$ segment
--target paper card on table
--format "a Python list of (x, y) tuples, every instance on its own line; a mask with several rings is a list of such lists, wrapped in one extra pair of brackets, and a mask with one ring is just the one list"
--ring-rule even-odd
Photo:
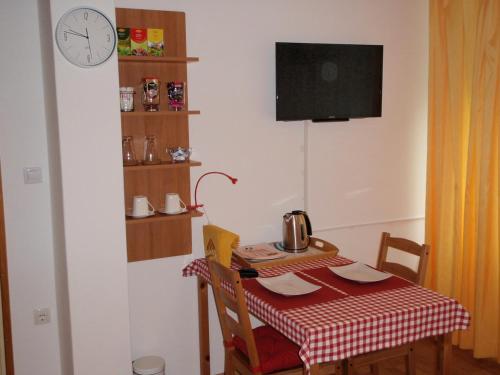
[(379, 271), (359, 262), (355, 262), (346, 266), (328, 267), (332, 272), (343, 278), (361, 283), (368, 283), (381, 281), (389, 278), (394, 275)]
[(269, 244), (265, 243), (261, 243), (254, 245), (246, 246), (242, 246), (238, 247), (235, 251), (241, 257), (250, 261), (261, 261), (277, 259), (285, 257), (287, 254), (283, 252), (277, 250)]
[(321, 286), (310, 283), (292, 273), (286, 273), (279, 276), (264, 278), (257, 278), (256, 280), (264, 287), (272, 292), (287, 296), (292, 296), (308, 294), (316, 291), (322, 288)]

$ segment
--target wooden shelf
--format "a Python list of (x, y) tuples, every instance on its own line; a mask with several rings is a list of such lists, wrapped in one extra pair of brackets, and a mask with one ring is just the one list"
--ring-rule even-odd
[(184, 168), (188, 168), (192, 167), (201, 166), (201, 162), (192, 160), (186, 162), (162, 162), (161, 164), (151, 165), (124, 166), (124, 172), (135, 171), (156, 170), (163, 169)]
[(161, 111), (151, 112), (141, 111), (125, 112), (121, 112), (122, 119), (126, 118), (135, 117), (159, 117), (178, 116), (199, 115), (201, 112), (198, 110), (190, 110), (186, 111)]
[(184, 57), (166, 56), (162, 57), (150, 56), (118, 56), (118, 61), (125, 63), (133, 62), (146, 63), (185, 63), (198, 62), (200, 58), (196, 57)]
[[(164, 30), (165, 51), (169, 56), (160, 57), (150, 56), (118, 56), (119, 86), (134, 87), (137, 92), (141, 91), (143, 78), (150, 76), (157, 77), (160, 82), (160, 112), (144, 112), (139, 99), (136, 112), (121, 112), (121, 125), (122, 135), (132, 136), (136, 156), (144, 153), (144, 138), (149, 135), (155, 135), (161, 164), (129, 166), (123, 167), (125, 208), (130, 207), (135, 196), (146, 196), (154, 207), (161, 207), (165, 201), (165, 193), (176, 192), (187, 206), (191, 204), (190, 179), (190, 168), (202, 165), (199, 161), (171, 162), (166, 148), (176, 146), (189, 147), (189, 116), (201, 114), (199, 110), (189, 110), (187, 64), (199, 61), (198, 57), (187, 57), (185, 27), (185, 13), (179, 12), (116, 8), (116, 23), (119, 27), (160, 28)], [(192, 250), (192, 218), (202, 216), (202, 212), (194, 211), (176, 215), (166, 215), (158, 213), (146, 218), (125, 217), (128, 262), (131, 262), (190, 254)], [(168, 110), (168, 102), (166, 98), (166, 82), (179, 81), (187, 83), (184, 93), (185, 110), (177, 112)]]
[(153, 216), (145, 218), (136, 218), (138, 219), (127, 217), (126, 220), (126, 224), (129, 225), (141, 224), (154, 222), (167, 221), (173, 221), (185, 218), (186, 216), (195, 217), (199, 217), (204, 216), (202, 212), (196, 210), (194, 211), (190, 211), (182, 214), (176, 215), (168, 215), (157, 213)]

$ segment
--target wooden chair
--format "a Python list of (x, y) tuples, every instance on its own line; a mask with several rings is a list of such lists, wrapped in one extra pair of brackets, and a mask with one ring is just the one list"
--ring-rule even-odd
[[(213, 260), (208, 260), (216, 306), (222, 330), (223, 341), (225, 352), (225, 375), (240, 374), (245, 375), (278, 374), (285, 375), (303, 374), (302, 361), (298, 355), (299, 347), (271, 327), (263, 326), (252, 329), (239, 273), (228, 268)], [(236, 319), (228, 314), (228, 309), (236, 315)]]
[[(377, 269), (394, 274), (419, 285), (423, 285), (427, 266), (428, 257), (430, 246), (425, 244), (421, 245), (408, 239), (392, 237), (387, 232), (383, 232), (381, 240), (377, 264)], [(415, 364), (414, 343), (409, 343), (396, 347), (373, 352), (365, 353), (349, 359), (347, 363), (347, 375), (355, 374), (355, 369), (369, 364), (372, 375), (379, 375), (378, 362), (402, 356), (404, 356), (406, 365), (406, 374), (411, 375), (416, 375)], [(390, 247), (419, 257), (417, 272), (403, 265), (396, 263), (387, 261), (387, 256)]]

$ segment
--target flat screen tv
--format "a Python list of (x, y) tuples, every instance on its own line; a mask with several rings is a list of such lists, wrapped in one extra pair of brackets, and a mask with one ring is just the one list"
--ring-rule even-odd
[(381, 117), (382, 95), (383, 45), (324, 44), (276, 42), (276, 121), (310, 120), (317, 121), (343, 121), (353, 118)]

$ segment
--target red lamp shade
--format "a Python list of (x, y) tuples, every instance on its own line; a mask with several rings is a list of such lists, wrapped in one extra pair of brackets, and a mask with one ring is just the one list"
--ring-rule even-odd
[(197, 197), (197, 192), (200, 181), (206, 176), (212, 174), (219, 174), (224, 176), (231, 180), (232, 184), (236, 184), (237, 180), (237, 178), (232, 177), (225, 173), (217, 171), (212, 171), (206, 173), (199, 177), (196, 184), (195, 188), (194, 201), (194, 205), (189, 206), (189, 210), (194, 210), (198, 208), (203, 207), (203, 204), (198, 204)]

